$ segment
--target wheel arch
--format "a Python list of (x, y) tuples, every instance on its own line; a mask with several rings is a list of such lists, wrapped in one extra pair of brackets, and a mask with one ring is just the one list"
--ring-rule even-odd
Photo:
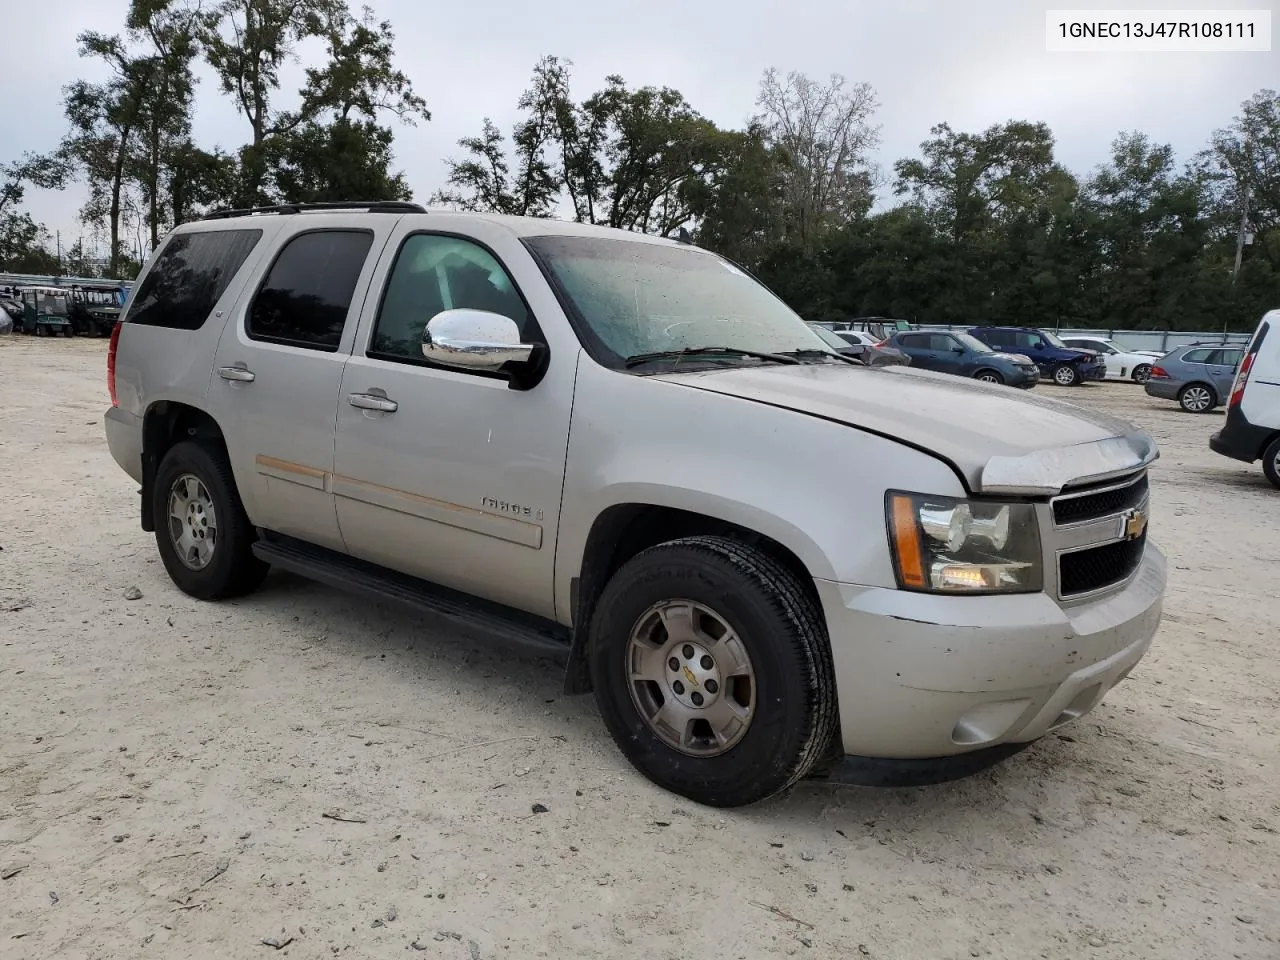
[(170, 448), (183, 439), (198, 439), (214, 443), (226, 449), (224, 434), (217, 420), (205, 410), (179, 401), (161, 400), (150, 403), (143, 415), (142, 434), (142, 477), (141, 522), (144, 531), (154, 532), (154, 522), (149, 508), (156, 472), (161, 461)]
[(821, 604), (813, 580), (814, 575), (795, 551), (777, 539), (746, 526), (711, 514), (670, 506), (639, 502), (623, 502), (606, 507), (594, 520), (587, 536), (577, 575), (569, 582), (573, 637), (565, 671), (564, 691), (568, 694), (588, 693), (592, 690), (587, 642), (587, 629), (596, 602), (611, 576), (628, 560), (649, 547), (683, 537), (703, 535), (725, 536), (754, 546), (796, 575), (805, 589), (807, 598), (821, 610)]

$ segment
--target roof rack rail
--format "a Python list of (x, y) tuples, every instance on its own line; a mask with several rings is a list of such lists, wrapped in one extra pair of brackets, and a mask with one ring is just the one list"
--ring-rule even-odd
[(212, 220), (263, 214), (274, 214), (285, 215), (314, 210), (340, 211), (345, 210), (364, 210), (375, 213), (427, 213), (426, 209), (420, 204), (402, 201), (344, 201), (340, 202), (324, 202), (285, 204), (236, 209), (219, 210), (202, 216), (201, 220)]

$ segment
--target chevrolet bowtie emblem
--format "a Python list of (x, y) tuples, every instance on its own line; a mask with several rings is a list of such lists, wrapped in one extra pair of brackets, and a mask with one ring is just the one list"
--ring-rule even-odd
[(1122, 515), (1123, 521), (1122, 533), (1126, 540), (1135, 540), (1143, 535), (1148, 521), (1145, 512), (1140, 509), (1135, 508), (1127, 511)]

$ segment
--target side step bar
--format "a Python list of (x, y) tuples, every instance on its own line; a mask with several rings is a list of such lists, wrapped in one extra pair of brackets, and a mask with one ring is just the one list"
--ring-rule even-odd
[(253, 545), (253, 553), (267, 563), (342, 591), (361, 595), (371, 600), (391, 603), (420, 612), (424, 612), (492, 635), (495, 639), (564, 661), (570, 649), (571, 631), (560, 624), (448, 588), (417, 579), (362, 560), (289, 538), (264, 532), (263, 538)]

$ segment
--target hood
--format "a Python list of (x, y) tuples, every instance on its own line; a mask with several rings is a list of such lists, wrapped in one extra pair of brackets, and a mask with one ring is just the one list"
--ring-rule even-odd
[(1151, 438), (1126, 421), (1055, 400), (973, 380), (904, 366), (865, 367), (831, 363), (752, 367), (654, 375), (654, 379), (780, 407), (861, 428), (930, 452), (953, 464), (973, 492), (1043, 495), (1056, 493), (1069, 484), (1090, 482), (1129, 473), (1158, 456)]
[(1025, 365), (1034, 365), (1034, 361), (1026, 355), (1009, 353), (996, 351), (993, 356), (1018, 364)]

